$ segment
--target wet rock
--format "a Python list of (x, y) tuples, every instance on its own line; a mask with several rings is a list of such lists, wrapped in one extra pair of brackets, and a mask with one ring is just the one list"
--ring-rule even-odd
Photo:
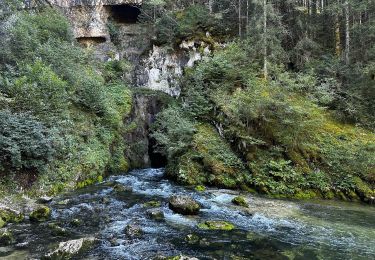
[(143, 231), (139, 226), (132, 224), (130, 224), (126, 226), (124, 231), (126, 235), (130, 238), (137, 238), (142, 237), (143, 233)]
[(161, 221), (165, 219), (164, 214), (162, 210), (160, 209), (152, 209), (147, 211), (147, 216), (152, 219), (157, 221)]
[(45, 204), (50, 203), (53, 199), (53, 197), (45, 196), (40, 197), (37, 201), (38, 203)]
[(37, 222), (43, 222), (49, 219), (51, 215), (51, 211), (49, 207), (45, 206), (41, 206), (35, 210), (31, 212), (30, 217), (30, 221)]
[(7, 246), (13, 244), (15, 241), (13, 235), (10, 231), (6, 230), (2, 230), (1, 232), (0, 230), (0, 246)]
[(76, 256), (88, 250), (94, 246), (97, 241), (95, 238), (91, 237), (86, 237), (88, 238), (83, 238), (59, 243), (59, 244), (56, 249), (45, 255), (42, 259), (71, 259)]
[(56, 204), (60, 205), (65, 206), (63, 205), (68, 205), (68, 204), (70, 201), (70, 199), (67, 199), (60, 201)]
[(109, 240), (111, 247), (116, 247), (120, 245), (120, 243), (119, 243), (117, 238), (112, 238)]
[(157, 256), (152, 260), (199, 260), (198, 258), (192, 257), (181, 255), (177, 256)]
[(205, 186), (201, 185), (199, 185), (195, 187), (195, 190), (199, 192), (204, 192), (206, 190)]
[(204, 222), (199, 224), (198, 226), (200, 229), (213, 230), (225, 230), (227, 231), (232, 230), (236, 227), (233, 224), (225, 221), (206, 221)]
[(159, 207), (161, 206), (161, 202), (159, 201), (150, 201), (143, 204), (144, 207), (151, 207), (149, 208), (153, 207), (154, 208)]
[(200, 239), (199, 236), (198, 236), (194, 234), (189, 234), (185, 237), (185, 241), (190, 244), (194, 244), (198, 243)]
[(113, 190), (117, 192), (132, 192), (132, 187), (128, 186), (125, 186), (118, 183), (117, 183), (113, 186)]
[(54, 223), (50, 223), (49, 225), (48, 223), (48, 227), (50, 230), (52, 235), (59, 236), (67, 236), (69, 232), (64, 228), (60, 227), (58, 224)]
[(249, 206), (245, 198), (241, 196), (238, 196), (232, 199), (232, 203), (238, 206), (247, 207)]
[(107, 204), (110, 203), (110, 199), (107, 197), (103, 197), (101, 200), (101, 201), (103, 204)]
[(198, 214), (200, 209), (200, 205), (193, 199), (187, 196), (174, 196), (170, 198), (169, 203), (169, 208), (173, 210), (175, 212), (184, 215), (196, 215)]
[(71, 225), (77, 227), (81, 225), (82, 223), (82, 221), (78, 219), (73, 219), (70, 223)]
[(24, 215), (20, 212), (7, 207), (0, 207), (0, 228), (5, 226), (8, 223), (18, 223), (23, 221), (24, 219)]

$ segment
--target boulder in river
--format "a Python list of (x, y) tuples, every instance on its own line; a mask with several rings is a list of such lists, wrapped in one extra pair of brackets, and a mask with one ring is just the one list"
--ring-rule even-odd
[(241, 196), (238, 196), (232, 199), (232, 203), (238, 206), (246, 207), (247, 208), (249, 206), (245, 198)]
[(175, 212), (184, 215), (196, 215), (198, 214), (200, 209), (200, 205), (195, 200), (190, 197), (186, 196), (172, 196), (169, 201), (169, 208), (173, 210)]
[(124, 233), (130, 238), (138, 238), (142, 236), (143, 234), (143, 230), (138, 226), (134, 224), (128, 224), (125, 228)]
[(160, 209), (151, 209), (147, 211), (147, 213), (148, 217), (152, 219), (157, 221), (161, 221), (164, 220), (164, 214), (162, 210)]
[(232, 230), (236, 227), (231, 223), (226, 221), (221, 221), (222, 220), (218, 221), (206, 221), (202, 223), (201, 223), (197, 226), (201, 229), (212, 230), (225, 230), (227, 231)]
[(15, 240), (14, 239), (13, 234), (9, 231), (5, 229), (5, 230), (0, 231), (0, 246), (7, 246), (13, 243), (14, 243)]
[(10, 222), (13, 223), (18, 223), (23, 221), (24, 219), (24, 215), (20, 212), (7, 207), (0, 207), (0, 228), (6, 225), (6, 224)]
[(91, 249), (95, 244), (98, 240), (93, 237), (87, 237), (85, 238), (77, 239), (59, 243), (59, 244), (56, 249), (45, 255), (42, 259), (71, 259), (84, 252)]
[(49, 207), (45, 206), (40, 206), (40, 207), (31, 212), (30, 217), (30, 221), (37, 222), (43, 222), (49, 219), (51, 215), (51, 210)]
[(132, 187), (128, 186), (125, 186), (121, 184), (117, 183), (115, 185), (114, 183), (113, 189), (114, 191), (119, 192), (132, 192)]

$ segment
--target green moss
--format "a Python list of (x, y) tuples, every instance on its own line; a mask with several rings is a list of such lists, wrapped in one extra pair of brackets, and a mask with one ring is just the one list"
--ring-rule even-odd
[(46, 206), (41, 206), (35, 210), (31, 212), (30, 217), (30, 221), (37, 222), (43, 222), (49, 219), (51, 215), (51, 209)]
[(228, 222), (224, 221), (206, 221), (204, 222), (199, 224), (198, 226), (200, 229), (211, 230), (222, 230), (229, 231), (234, 229), (235, 227), (234, 225)]
[(146, 207), (154, 208), (159, 207), (161, 206), (161, 202), (159, 201), (150, 201), (145, 203), (144, 202), (143, 206)]
[(234, 198), (233, 197), (232, 202), (233, 204), (244, 207), (248, 207), (249, 206), (245, 198), (240, 196), (238, 196)]
[(201, 185), (197, 185), (195, 188), (196, 191), (200, 192), (204, 192), (206, 190), (205, 186)]
[(298, 191), (296, 194), (295, 193), (293, 197), (297, 199), (307, 200), (310, 199), (315, 199), (321, 197), (316, 191), (311, 190), (308, 190), (304, 191)]

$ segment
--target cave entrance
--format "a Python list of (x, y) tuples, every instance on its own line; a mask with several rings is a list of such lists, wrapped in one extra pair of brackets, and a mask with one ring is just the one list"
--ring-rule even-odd
[(148, 152), (149, 157), (152, 169), (153, 168), (162, 168), (166, 167), (167, 163), (167, 157), (162, 154), (155, 149), (156, 141), (154, 138), (149, 137)]
[(138, 19), (138, 15), (139, 16), (141, 12), (138, 6), (128, 5), (130, 4), (127, 4), (123, 5), (113, 5), (105, 7), (108, 9), (110, 15), (110, 19), (117, 23), (126, 24), (132, 24), (137, 23)]
[(106, 38), (104, 37), (80, 37), (78, 38), (77, 39), (78, 43), (85, 47), (89, 47), (98, 45), (106, 42)]

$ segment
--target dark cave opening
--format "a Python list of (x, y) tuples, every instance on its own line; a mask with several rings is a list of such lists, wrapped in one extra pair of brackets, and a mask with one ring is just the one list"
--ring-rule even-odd
[(126, 4), (124, 5), (116, 5), (106, 6), (109, 11), (110, 15), (110, 19), (117, 23), (128, 24), (132, 24), (137, 23), (138, 19), (138, 15), (139, 16), (141, 12), (138, 6), (135, 6)]
[(166, 167), (167, 163), (167, 157), (162, 154), (155, 149), (156, 141), (155, 139), (150, 137), (148, 141), (149, 141), (148, 148), (148, 154), (150, 159), (151, 167), (154, 168), (161, 168)]

